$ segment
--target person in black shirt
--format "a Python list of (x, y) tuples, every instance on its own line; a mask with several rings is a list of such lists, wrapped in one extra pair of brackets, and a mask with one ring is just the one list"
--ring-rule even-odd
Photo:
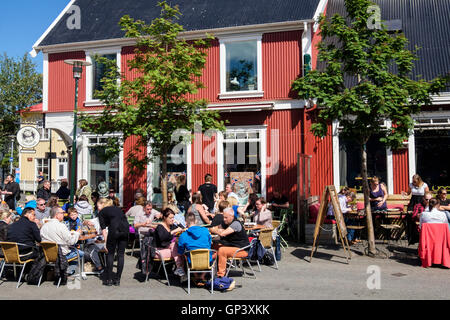
[(176, 241), (175, 235), (182, 232), (183, 229), (174, 225), (174, 219), (175, 213), (169, 208), (165, 208), (161, 213), (163, 217), (163, 220), (161, 224), (159, 224), (155, 230), (155, 240), (156, 246), (162, 257), (160, 257), (158, 253), (156, 256), (158, 258), (174, 258), (177, 268), (174, 273), (176, 275), (181, 277), (185, 277), (185, 273), (183, 269), (184, 259), (183, 261), (183, 256), (178, 253), (178, 247)]
[(204, 204), (206, 204), (210, 213), (214, 213), (214, 200), (217, 194), (217, 186), (212, 183), (212, 175), (208, 173), (208, 174), (205, 175), (205, 183), (200, 186), (198, 190), (199, 190), (202, 196), (202, 200)]
[(23, 210), (21, 218), (18, 221), (13, 223), (8, 226), (7, 235), (7, 242), (15, 242), (23, 244), (25, 246), (19, 245), (19, 254), (22, 260), (38, 258), (38, 251), (36, 247), (36, 242), (41, 242), (41, 238), (39, 229), (35, 221), (35, 209), (27, 207)]
[(56, 195), (59, 199), (61, 199), (65, 200), (69, 199), (70, 194), (70, 190), (68, 188), (68, 183), (66, 179), (63, 179), (61, 182), (60, 188), (57, 190)]
[(218, 206), (218, 213), (217, 211), (211, 223), (211, 227), (220, 226), (224, 229), (226, 228), (223, 217), (223, 211), (228, 207), (230, 207), (230, 205), (228, 201), (224, 200), (225, 201), (221, 201)]
[(224, 210), (223, 218), (225, 228), (218, 226), (210, 228), (211, 234), (218, 234), (221, 238), (218, 244), (215, 244), (215, 249), (217, 249), (218, 263), (217, 272), (217, 276), (221, 277), (225, 276), (227, 263), (228, 258), (235, 256), (237, 258), (243, 258), (248, 256), (248, 251), (243, 250), (236, 254), (236, 253), (236, 251), (249, 245), (249, 239), (242, 223), (235, 218), (233, 209), (229, 207)]
[(184, 213), (186, 213), (190, 206), (191, 205), (190, 200), (190, 194), (186, 186), (186, 176), (182, 175), (181, 175), (177, 177), (177, 184), (175, 188), (175, 194), (179, 210), (183, 212)]
[(289, 208), (289, 202), (287, 198), (279, 192), (274, 190), (273, 194), (273, 198), (269, 201), (271, 205), (270, 208), (274, 213), (274, 216), (280, 216), (280, 213), (281, 209), (285, 209)]
[(450, 200), (447, 199), (447, 191), (445, 187), (442, 187), (438, 190), (436, 198), (439, 200), (440, 204), (440, 209), (443, 210), (450, 211)]
[(5, 184), (4, 191), (2, 191), (2, 194), (5, 195), (4, 201), (7, 203), (10, 209), (15, 210), (16, 206), (15, 207), (16, 201), (16, 197), (18, 197), (20, 193), (20, 188), (19, 184), (15, 182), (13, 176), (9, 174), (8, 174), (6, 178), (5, 179)]
[(38, 190), (36, 196), (37, 198), (41, 198), (45, 200), (47, 202), (51, 195), (51, 186), (50, 181), (46, 180), (45, 180), (41, 189)]
[[(120, 285), (120, 280), (124, 265), (124, 255), (128, 239), (129, 225), (126, 216), (120, 208), (113, 206), (112, 200), (110, 199), (101, 198), (97, 204), (99, 212), (98, 216), (101, 229), (103, 230), (103, 236), (106, 241), (107, 259), (106, 274), (106, 278), (103, 283), (104, 285), (109, 286), (113, 285), (118, 286)], [(112, 272), (116, 248), (117, 250), (117, 269), (116, 278), (113, 280)], [(105, 230), (108, 226), (108, 231)]]

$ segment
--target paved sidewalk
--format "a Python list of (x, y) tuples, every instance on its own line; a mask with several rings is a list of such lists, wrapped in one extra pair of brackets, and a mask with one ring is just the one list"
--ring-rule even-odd
[[(121, 300), (146, 299), (157, 300), (161, 299), (194, 300), (228, 300), (232, 301), (268, 299), (272, 300), (325, 299), (407, 299), (450, 299), (450, 270), (440, 267), (422, 268), (415, 254), (418, 245), (402, 248), (377, 244), (377, 248), (391, 256), (387, 259), (375, 259), (362, 255), (363, 245), (352, 246), (352, 258), (347, 265), (342, 247), (332, 245), (319, 247), (311, 263), (309, 261), (311, 246), (292, 244), (286, 251), (282, 251), (282, 259), (279, 263), (279, 270), (266, 266), (262, 266), (262, 272), (256, 272), (257, 279), (244, 278), (238, 273), (229, 273), (236, 281), (236, 287), (232, 292), (210, 294), (206, 289), (192, 288), (191, 295), (187, 295), (186, 287), (181, 288), (175, 275), (171, 277), (172, 286), (168, 287), (163, 280), (150, 279), (147, 283), (139, 281), (139, 270), (135, 269), (137, 258), (126, 255), (125, 267), (120, 287), (104, 287), (96, 276), (90, 276), (77, 288), (78, 283), (58, 288), (48, 281), (43, 283), (40, 287), (23, 284), (16, 290), (16, 282), (8, 281), (0, 284), (0, 300), (13, 299), (75, 299), (100, 300), (117, 299)], [(369, 277), (373, 277), (372, 271), (368, 274), (368, 270), (379, 270), (380, 274), (379, 289), (369, 289), (367, 284)], [(369, 281), (369, 285), (376, 286), (377, 281)]]

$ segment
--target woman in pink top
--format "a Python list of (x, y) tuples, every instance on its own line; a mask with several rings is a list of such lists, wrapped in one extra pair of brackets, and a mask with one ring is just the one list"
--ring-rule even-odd
[(265, 198), (259, 198), (255, 203), (256, 210), (251, 214), (250, 213), (250, 217), (254, 217), (254, 222), (255, 222), (259, 225), (263, 225), (267, 227), (268, 228), (273, 228), (271, 222), (272, 224), (272, 213), (271, 211), (267, 209), (267, 205), (265, 200), (263, 199)]

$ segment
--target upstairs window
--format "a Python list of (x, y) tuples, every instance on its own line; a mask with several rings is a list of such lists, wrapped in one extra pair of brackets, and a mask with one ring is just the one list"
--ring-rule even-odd
[[(101, 91), (103, 88), (103, 84), (101, 81), (107, 71), (105, 65), (94, 60), (93, 63), (93, 88), (92, 86), (93, 98), (95, 99), (97, 98), (95, 94), (96, 90)], [(115, 54), (106, 54), (101, 56), (108, 59), (112, 61), (117, 59), (117, 55)]]
[(121, 48), (112, 48), (110, 49), (94, 50), (90, 51), (86, 51), (86, 61), (90, 62), (92, 65), (86, 67), (86, 100), (84, 105), (88, 107), (91, 106), (101, 106), (100, 100), (95, 96), (95, 92), (103, 90), (103, 84), (101, 81), (107, 71), (105, 65), (96, 61), (94, 58), (96, 56), (100, 56), (108, 59), (109, 60), (115, 60), (117, 66), (120, 72), (121, 60)]
[(220, 98), (224, 99), (231, 98), (254, 97), (263, 97), (262, 85), (261, 36), (252, 36), (254, 37), (236, 38), (226, 38), (220, 40), (221, 78), (221, 89)]

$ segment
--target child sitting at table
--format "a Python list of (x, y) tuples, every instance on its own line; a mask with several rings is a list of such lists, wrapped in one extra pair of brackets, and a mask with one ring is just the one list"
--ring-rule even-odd
[(78, 215), (77, 209), (76, 209), (73, 207), (72, 207), (68, 209), (68, 216), (66, 220), (64, 222), (67, 227), (68, 227), (69, 231), (77, 231), (82, 228), (82, 223)]

